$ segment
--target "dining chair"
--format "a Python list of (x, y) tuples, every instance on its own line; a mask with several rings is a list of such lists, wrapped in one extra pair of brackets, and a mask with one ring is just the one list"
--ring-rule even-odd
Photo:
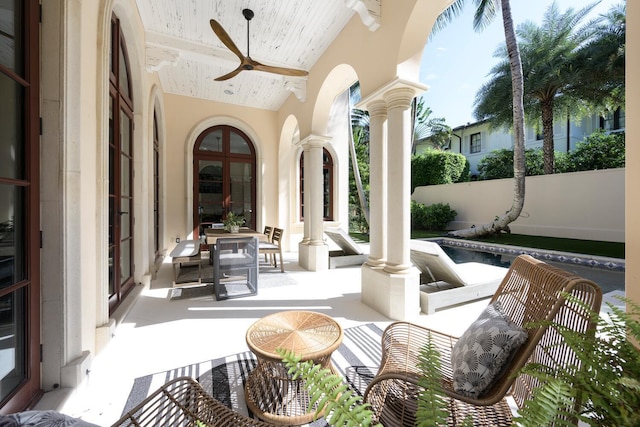
[[(272, 242), (273, 231), (273, 227), (269, 226), (265, 226), (263, 232), (264, 234), (267, 238), (266, 242)], [(264, 254), (265, 258), (265, 262), (269, 261), (268, 260), (268, 256), (270, 257), (274, 256), (266, 253)]]
[(277, 266), (276, 254), (279, 254), (280, 260), (280, 264), (281, 272), (284, 272), (284, 268), (282, 250), (281, 242), (284, 231), (280, 228), (274, 227), (271, 242), (259, 242), (259, 253), (267, 255), (268, 254), (273, 256), (273, 264), (276, 268)]

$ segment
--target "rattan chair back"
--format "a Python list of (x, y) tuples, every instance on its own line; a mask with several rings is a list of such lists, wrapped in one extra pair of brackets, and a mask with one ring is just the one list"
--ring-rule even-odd
[(417, 405), (420, 350), (430, 339), (440, 353), (443, 391), (449, 398), (449, 425), (457, 425), (468, 415), (474, 416), (474, 425), (511, 425), (511, 410), (505, 398), (510, 393), (519, 407), (532, 396), (532, 392), (539, 385), (534, 378), (518, 373), (525, 364), (535, 362), (552, 368), (579, 366), (578, 357), (563, 340), (557, 328), (565, 328), (584, 333), (594, 333), (595, 321), (590, 314), (599, 311), (602, 299), (601, 289), (593, 282), (552, 266), (527, 255), (521, 255), (515, 259), (505, 277), (490, 302), (500, 301), (503, 309), (515, 323), (528, 329), (528, 339), (515, 353), (503, 374), (479, 398), (470, 398), (456, 392), (453, 387), (451, 356), (457, 337), (444, 334), (407, 322), (394, 322), (384, 332), (382, 338), (382, 358), (378, 373), (365, 392), (365, 401), (371, 404), (377, 419), (385, 426), (415, 426), (415, 414)]
[(178, 427), (199, 427), (203, 425), (209, 427), (269, 427), (273, 425), (271, 424), (250, 418), (234, 411), (207, 393), (197, 381), (190, 377), (179, 377), (168, 382), (154, 392), (115, 422), (112, 427), (128, 426), (147, 427), (167, 426)]

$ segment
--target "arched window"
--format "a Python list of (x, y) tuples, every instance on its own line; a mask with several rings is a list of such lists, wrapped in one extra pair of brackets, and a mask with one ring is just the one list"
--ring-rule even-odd
[(256, 203), (256, 160), (255, 149), (250, 139), (243, 131), (230, 126), (222, 125), (209, 128), (200, 134), (194, 147), (194, 188), (193, 207), (194, 217), (193, 222), (195, 235), (203, 235), (203, 228), (222, 221), (229, 212), (244, 216), (246, 226), (256, 229), (255, 209)]
[[(331, 155), (326, 148), (323, 148), (323, 219), (326, 221), (333, 221), (333, 160)], [(304, 152), (302, 152), (300, 160), (300, 181), (299, 185), (300, 191), (300, 220), (304, 221)]]
[(133, 183), (133, 170), (134, 162), (133, 137), (134, 121), (132, 92), (129, 63), (126, 46), (119, 19), (113, 14), (111, 24), (111, 44), (109, 62), (110, 81), (109, 90), (109, 189), (109, 236), (108, 249), (109, 281), (109, 306), (111, 314), (134, 285), (133, 274), (133, 251), (134, 245), (133, 208), (134, 204)]
[(160, 256), (160, 190), (160, 145), (159, 138), (157, 114), (154, 109), (153, 122), (153, 188), (154, 192), (153, 203), (153, 224), (154, 230), (153, 234), (154, 240), (154, 252), (156, 256)]

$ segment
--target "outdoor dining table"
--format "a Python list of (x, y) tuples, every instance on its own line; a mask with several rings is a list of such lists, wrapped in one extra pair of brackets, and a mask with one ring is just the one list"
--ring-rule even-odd
[(205, 234), (206, 244), (211, 245), (216, 243), (218, 238), (241, 237), (258, 237), (259, 240), (266, 240), (269, 238), (265, 234), (256, 230), (251, 229), (247, 227), (241, 227), (238, 233), (231, 233), (225, 229), (217, 228), (205, 228)]

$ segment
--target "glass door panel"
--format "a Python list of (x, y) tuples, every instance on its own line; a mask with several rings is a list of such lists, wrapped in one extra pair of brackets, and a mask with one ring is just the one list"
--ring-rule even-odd
[(204, 235), (203, 228), (208, 227), (214, 223), (221, 223), (224, 215), (223, 166), (223, 162), (216, 160), (200, 160), (198, 163), (199, 167), (198, 180), (198, 222), (200, 225), (200, 235)]
[(254, 186), (253, 179), (253, 169), (251, 164), (246, 162), (238, 162), (230, 161), (230, 192), (229, 211), (244, 216), (247, 224), (253, 224), (253, 190)]

